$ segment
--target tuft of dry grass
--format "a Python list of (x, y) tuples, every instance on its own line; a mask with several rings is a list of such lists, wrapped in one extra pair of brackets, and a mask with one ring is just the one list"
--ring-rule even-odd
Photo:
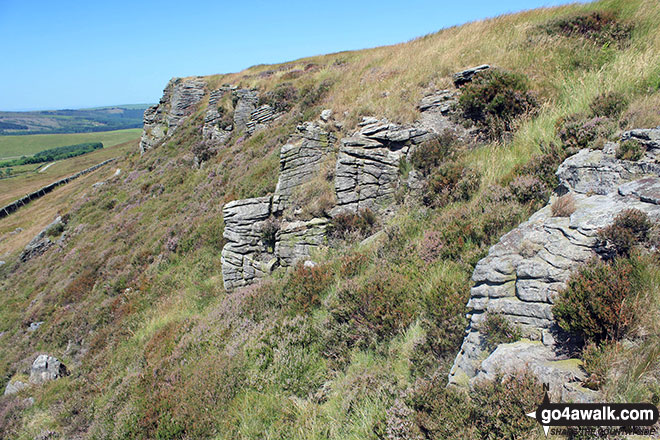
[(569, 193), (559, 197), (555, 200), (551, 206), (552, 217), (570, 217), (574, 213), (576, 209), (574, 197)]

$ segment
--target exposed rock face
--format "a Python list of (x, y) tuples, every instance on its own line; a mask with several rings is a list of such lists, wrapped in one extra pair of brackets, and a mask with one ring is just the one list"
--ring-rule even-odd
[[(54, 221), (47, 226), (28, 243), (20, 255), (19, 258), (21, 262), (26, 262), (34, 257), (42, 254), (51, 247), (54, 243), (48, 235), (49, 230), (66, 224), (60, 215)], [(64, 241), (66, 237), (64, 232), (57, 242), (60, 243)]]
[(282, 228), (278, 231), (277, 235), (275, 252), (282, 266), (293, 266), (300, 259), (309, 256), (313, 250), (317, 248), (325, 242), (326, 238), (326, 231), (329, 223), (328, 219), (316, 218), (309, 221), (296, 221), (283, 224)]
[(204, 139), (210, 141), (214, 144), (220, 144), (226, 142), (231, 135), (233, 127), (232, 125), (226, 126), (221, 126), (223, 119), (223, 115), (219, 106), (219, 101), (224, 95), (232, 90), (232, 86), (224, 86), (211, 92), (209, 97), (209, 101), (205, 117), (203, 128), (203, 135)]
[[(464, 384), (476, 377), (490, 376), (498, 366), (506, 372), (517, 366), (522, 368), (526, 364), (542, 378), (563, 377), (561, 371), (548, 371), (546, 367), (562, 358), (553, 351), (554, 340), (550, 332), (554, 327), (551, 307), (556, 293), (563, 288), (572, 271), (593, 256), (598, 230), (610, 224), (618, 213), (626, 209), (635, 208), (646, 212), (652, 220), (660, 220), (660, 171), (657, 167), (655, 153), (651, 147), (643, 159), (637, 162), (618, 160), (614, 156), (617, 145), (612, 143), (603, 151), (583, 150), (566, 160), (557, 171), (562, 192), (571, 191), (575, 201), (576, 211), (569, 217), (552, 217), (550, 203), (521, 225), (504, 236), (476, 266), (472, 278), (474, 282), (468, 307), (470, 311), (470, 322), (465, 339), (450, 374), (450, 383)], [(521, 342), (513, 348), (499, 348), (489, 356), (480, 327), (487, 313), (498, 313), (521, 328), (525, 337), (534, 342)], [(623, 139), (660, 136), (660, 129), (625, 132)], [(584, 390), (576, 393), (574, 386), (571, 390), (555, 389), (564, 398), (587, 398)], [(558, 388), (562, 381), (558, 379), (553, 383)], [(574, 375), (573, 382), (579, 379), (579, 375)]]
[(251, 112), (250, 118), (246, 123), (246, 130), (248, 134), (252, 134), (257, 130), (266, 127), (268, 122), (274, 119), (276, 115), (273, 109), (270, 105), (266, 104)]
[(274, 257), (274, 253), (268, 251), (268, 243), (264, 242), (262, 235), (265, 224), (272, 212), (272, 196), (258, 198), (238, 200), (226, 204), (223, 208), (225, 227), (224, 236), (228, 241), (222, 252), (222, 269), (225, 288), (229, 290), (248, 284), (256, 278), (260, 278), (269, 273)]
[(201, 79), (190, 79), (174, 78), (168, 82), (159, 104), (151, 107), (144, 112), (144, 129), (140, 144), (140, 151), (143, 153), (159, 144), (165, 137), (172, 134), (186, 117), (191, 114), (195, 107), (202, 99), (206, 92), (206, 82)]
[(29, 386), (27, 383), (17, 380), (15, 380), (8, 383), (4, 392), (4, 396), (15, 394), (28, 387)]
[(247, 124), (256, 108), (259, 100), (257, 91), (248, 89), (238, 89), (233, 91), (233, 97), (236, 103), (234, 110), (234, 123), (237, 130), (244, 130), (247, 128)]
[(365, 118), (361, 124), (362, 128), (352, 136), (342, 139), (335, 172), (335, 189), (338, 201), (336, 212), (345, 211), (356, 212), (363, 209), (374, 210), (391, 205), (399, 180), (399, 165), (401, 158), (405, 158), (412, 146), (434, 137), (433, 133), (426, 129), (415, 127), (406, 127), (373, 118)]
[(336, 137), (316, 124), (310, 122), (306, 122), (297, 127), (297, 131), (281, 149), (280, 154), (280, 168), (278, 181), (275, 193), (275, 211), (283, 211), (290, 196), (297, 187), (312, 179), (319, 171), (321, 164), (332, 150), (336, 141)]
[(30, 373), (29, 382), (33, 384), (39, 384), (56, 379), (68, 375), (67, 367), (56, 358), (45, 354), (41, 354), (36, 358), (32, 365)]
[(454, 86), (459, 87), (471, 81), (476, 73), (489, 69), (491, 67), (485, 64), (476, 67), (470, 68), (454, 74), (453, 77)]
[(332, 149), (335, 138), (316, 124), (306, 123), (298, 127), (297, 133), (291, 137), (288, 143), (281, 148), (280, 159), (280, 173), (275, 193), (271, 196), (233, 201), (225, 205), (223, 209), (225, 224), (224, 236), (228, 241), (222, 252), (222, 267), (225, 289), (230, 290), (247, 285), (268, 274), (277, 266), (292, 266), (299, 260), (309, 256), (312, 250), (325, 243), (325, 234), (328, 223), (328, 219), (314, 219), (307, 221), (284, 222), (277, 219), (287, 206), (288, 198), (296, 188), (312, 179), (318, 173), (322, 160)]

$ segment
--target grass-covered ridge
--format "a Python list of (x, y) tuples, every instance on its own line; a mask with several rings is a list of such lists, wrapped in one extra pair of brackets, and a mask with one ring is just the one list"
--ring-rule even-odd
[[(294, 439), (457, 438), (541, 438), (542, 432), (522, 414), (541, 397), (539, 386), (527, 375), (481, 386), (471, 397), (446, 387), (446, 374), (462, 340), (472, 269), (492, 244), (546, 201), (555, 169), (569, 147), (560, 135), (568, 116), (583, 132), (608, 93), (619, 93), (627, 103), (610, 122), (613, 130), (595, 135), (590, 143), (624, 128), (660, 125), (660, 7), (656, 2), (607, 0), (590, 4), (538, 10), (486, 20), (440, 31), (400, 45), (315, 57), (275, 66), (256, 66), (239, 73), (207, 77), (211, 89), (225, 83), (258, 88), (263, 96), (291, 97), (284, 117), (250, 138), (236, 136), (200, 169), (193, 167), (191, 148), (199, 143), (205, 108), (203, 104), (166, 143), (141, 157), (134, 149), (116, 164), (123, 174), (97, 189), (80, 190), (69, 211), (68, 242), (25, 264), (15, 266), (19, 248), (7, 249), (0, 270), (0, 389), (13, 377), (23, 374), (37, 353), (48, 352), (65, 362), (72, 375), (0, 400), (0, 425), (9, 438), (32, 438), (45, 430), (91, 438), (290, 438)], [(280, 148), (300, 121), (316, 118), (323, 107), (345, 116), (343, 136), (352, 132), (360, 116), (375, 114), (400, 123), (416, 119), (418, 101), (427, 92), (450, 86), (452, 72), (485, 63), (526, 78), (539, 108), (518, 118), (512, 136), (476, 147), (462, 147), (443, 170), (431, 163), (427, 174), (448, 175), (470, 176), (464, 198), (432, 198), (428, 205), (401, 199), (397, 214), (390, 220), (357, 227), (315, 258), (319, 266), (281, 271), (263, 283), (229, 294), (222, 287), (220, 252), (224, 244), (221, 208), (227, 201), (270, 194), (276, 185)], [(554, 32), (557, 21), (590, 16), (597, 10), (631, 30), (608, 45), (580, 32)], [(626, 384), (613, 382), (605, 388), (627, 387), (643, 397), (637, 381), (653, 375), (640, 363), (622, 373)], [(36, 333), (25, 330), (30, 322), (45, 321)], [(360, 239), (380, 229), (380, 236), (360, 245)], [(28, 394), (36, 399), (32, 407), (22, 401)], [(0, 222), (1, 234), (13, 231)]]

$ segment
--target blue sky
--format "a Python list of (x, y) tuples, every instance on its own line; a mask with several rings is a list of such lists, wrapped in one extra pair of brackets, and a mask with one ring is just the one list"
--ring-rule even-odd
[(386, 0), (286, 1), (146, 1), (134, 0), (94, 1), (59, 1), (0, 0), (0, 40), (2, 44), (2, 66), (0, 70), (0, 110), (57, 109), (133, 103), (157, 102), (168, 79), (174, 76), (202, 75), (238, 71), (255, 64), (284, 62), (305, 56), (391, 44), (404, 41), (457, 24), (525, 9), (569, 3), (565, 0), (484, 0), (454, 1), (410, 0), (402, 2)]

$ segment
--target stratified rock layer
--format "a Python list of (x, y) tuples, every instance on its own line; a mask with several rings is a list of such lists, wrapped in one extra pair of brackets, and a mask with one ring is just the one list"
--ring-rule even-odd
[(144, 129), (140, 143), (140, 149), (141, 153), (153, 148), (161, 142), (168, 136), (175, 132), (185, 118), (192, 113), (195, 107), (202, 99), (206, 92), (206, 84), (204, 80), (196, 78), (192, 79), (173, 78), (168, 83), (164, 90), (162, 98), (158, 104), (147, 109), (144, 114)]
[(281, 220), (281, 215), (288, 205), (288, 199), (297, 188), (315, 177), (324, 159), (332, 150), (336, 137), (316, 124), (305, 123), (298, 127), (297, 131), (281, 149), (280, 156), (280, 172), (275, 193), (271, 196), (233, 201), (225, 205), (223, 209), (225, 224), (224, 236), (228, 241), (222, 252), (223, 277), (225, 288), (230, 290), (247, 285), (268, 274), (277, 266), (292, 266), (298, 261), (309, 256), (314, 249), (325, 243), (328, 220), (318, 218), (307, 221), (296, 221), (288, 222)]
[[(612, 223), (615, 216), (623, 210), (633, 208), (643, 210), (654, 221), (660, 220), (660, 170), (656, 163), (658, 148), (654, 147), (660, 137), (660, 129), (636, 130), (624, 133), (621, 139), (636, 139), (647, 144), (647, 153), (641, 161), (634, 162), (615, 159), (616, 143), (609, 144), (603, 151), (582, 150), (565, 161), (557, 171), (561, 192), (572, 192), (576, 209), (569, 217), (552, 217), (551, 203), (537, 212), (527, 221), (504, 236), (475, 267), (472, 278), (474, 285), (468, 305), (470, 312), (470, 322), (465, 339), (450, 374), (450, 383), (463, 384), (481, 377), (491, 377), (497, 367), (506, 372), (527, 366), (533, 371), (543, 371), (541, 379), (557, 377), (553, 385), (563, 398), (588, 400), (586, 391), (576, 392), (577, 383), (570, 391), (560, 384), (564, 373), (548, 371), (548, 366), (564, 359), (554, 351), (552, 306), (555, 295), (563, 288), (572, 271), (593, 256), (598, 230)], [(480, 327), (489, 312), (499, 314), (520, 327), (528, 342), (519, 342), (515, 350), (508, 348), (489, 353)], [(572, 369), (573, 381), (579, 382), (578, 370)]]

